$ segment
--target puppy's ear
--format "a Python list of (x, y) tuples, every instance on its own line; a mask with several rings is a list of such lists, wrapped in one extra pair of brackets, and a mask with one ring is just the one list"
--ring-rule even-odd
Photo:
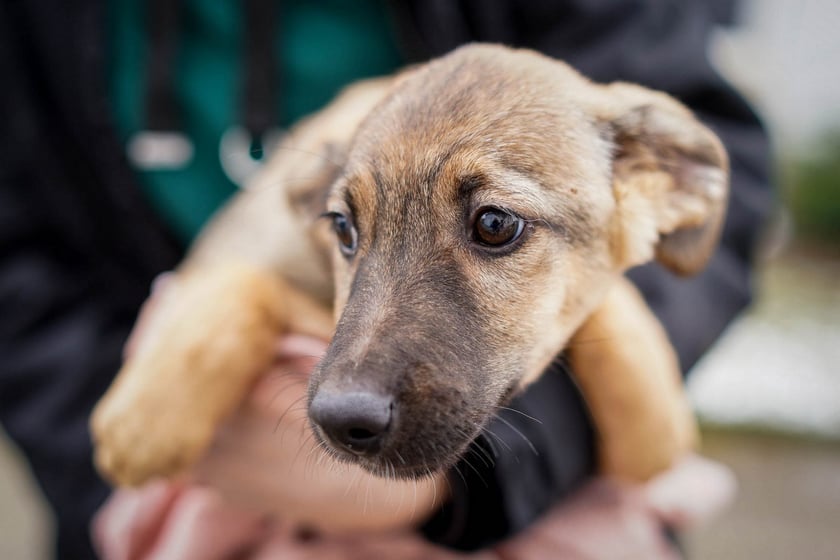
[(728, 194), (729, 166), (727, 155), (719, 139), (681, 104), (667, 95), (630, 84), (616, 83), (604, 87), (605, 96), (600, 99), (599, 117), (610, 135), (614, 146), (613, 173), (613, 186), (617, 204), (616, 228), (613, 232), (613, 245), (618, 263), (626, 268), (643, 263), (654, 257), (678, 275), (694, 274), (703, 268), (716, 246), (724, 218)]

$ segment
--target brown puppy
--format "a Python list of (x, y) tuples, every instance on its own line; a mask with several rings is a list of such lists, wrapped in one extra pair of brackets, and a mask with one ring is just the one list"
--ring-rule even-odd
[[(627, 84), (594, 85), (562, 63), (531, 52), (472, 45), (403, 75), (392, 84), (376, 83), (352, 91), (294, 134), (288, 146), (338, 157), (362, 117), (376, 104), (353, 140), (342, 172), (330, 190), (325, 210), (333, 225), (332, 266), (315, 256), (325, 248), (323, 234), (305, 221), (322, 206), (317, 195), (334, 169), (317, 165), (298, 185), (288, 179), (300, 165), (288, 150), (257, 181), (255, 193), (242, 198), (216, 220), (181, 270), (184, 296), (160, 323), (157, 337), (129, 361), (93, 415), (99, 468), (120, 483), (135, 484), (155, 475), (172, 475), (192, 463), (208, 445), (215, 427), (238, 404), (253, 379), (271, 360), (271, 338), (286, 328), (325, 335), (330, 323), (316, 303), (333, 290), (338, 323), (330, 348), (310, 383), (310, 416), (317, 433), (341, 459), (359, 463), (372, 472), (418, 477), (452, 464), (500, 404), (537, 376), (571, 339), (572, 365), (601, 437), (602, 465), (607, 472), (640, 480), (665, 467), (693, 444), (694, 428), (666, 337), (634, 290), (622, 278), (623, 270), (654, 258), (682, 275), (700, 269), (716, 243), (725, 207), (728, 163), (720, 142), (681, 105), (665, 95)], [(265, 188), (276, 182), (286, 183), (286, 189)]]
[(528, 52), (474, 45), (435, 61), (403, 80), (360, 127), (342, 177), (333, 185), (326, 205), (338, 237), (333, 261), (336, 278), (336, 308), (342, 309), (335, 336), (310, 385), (310, 415), (317, 432), (340, 456), (383, 474), (389, 465), (404, 476), (419, 476), (454, 463), (501, 403), (540, 374), (604, 299), (624, 270), (656, 256), (680, 274), (700, 268), (716, 242), (726, 190), (726, 158), (719, 141), (681, 106), (668, 97), (629, 85), (595, 86), (560, 62)]

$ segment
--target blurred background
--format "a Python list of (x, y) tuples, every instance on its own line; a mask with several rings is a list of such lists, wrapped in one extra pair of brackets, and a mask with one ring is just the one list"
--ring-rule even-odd
[(742, 3), (741, 27), (720, 32), (711, 54), (719, 69), (746, 95), (764, 118), (775, 144), (779, 195), (783, 205), (767, 233), (757, 281), (757, 298), (750, 311), (737, 321), (691, 374), (690, 394), (704, 425), (704, 453), (733, 467), (742, 486), (738, 501), (726, 515), (688, 537), (690, 556), (699, 559), (781, 559), (826, 560), (840, 558), (840, 302), (840, 71), (840, 38), (835, 29), (840, 20), (840, 3), (833, 0), (747, 0)]
[[(783, 205), (768, 231), (757, 278), (757, 298), (751, 310), (735, 323), (691, 375), (690, 394), (704, 425), (704, 453), (731, 465), (742, 484), (739, 499), (726, 515), (685, 537), (689, 558), (704, 560), (778, 559), (825, 560), (840, 558), (840, 244), (840, 33), (840, 3), (835, 0), (743, 0), (737, 28), (720, 30), (711, 54), (718, 67), (750, 100), (764, 118), (775, 140), (779, 194)], [(48, 514), (15, 449), (0, 435), (0, 559), (45, 559), (50, 542), (44, 535), (51, 530)]]

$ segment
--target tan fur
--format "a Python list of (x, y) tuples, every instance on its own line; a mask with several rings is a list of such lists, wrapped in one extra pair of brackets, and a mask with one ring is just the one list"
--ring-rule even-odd
[[(138, 484), (151, 477), (173, 475), (189, 466), (206, 447), (218, 422), (233, 409), (270, 358), (270, 339), (294, 326), (280, 302), (290, 305), (305, 292), (321, 303), (334, 293), (336, 318), (344, 309), (357, 268), (339, 255), (325, 229), (312, 225), (313, 208), (335, 170), (318, 158), (303, 157), (307, 152), (335, 158), (345, 168), (327, 200), (327, 210), (347, 212), (346, 196), (352, 194), (359, 221), (367, 227), (358, 254), (370, 254), (366, 239), (396, 239), (407, 225), (377, 221), (377, 180), (409, 193), (405, 178), (436, 169), (429, 224), (451, 223), (456, 186), (471, 174), (480, 174), (484, 186), (471, 195), (474, 204), (501, 202), (525, 215), (556, 208), (556, 224), (569, 228), (565, 238), (554, 225), (536, 224), (526, 245), (502, 261), (480, 260), (443, 226), (431, 236), (458, 262), (470, 292), (498, 294), (479, 303), (482, 312), (497, 325), (491, 349), (500, 355), (498, 367), (517, 370), (519, 387), (532, 382), (569, 340), (574, 373), (597, 424), (603, 470), (617, 476), (641, 481), (669, 465), (696, 442), (693, 420), (680, 386), (678, 368), (666, 336), (634, 290), (620, 276), (625, 269), (656, 257), (679, 273), (696, 272), (714, 248), (725, 206), (727, 162), (719, 141), (684, 108), (666, 95), (625, 84), (594, 85), (563, 64), (532, 53), (477, 45), (404, 75), (394, 84), (379, 82), (353, 89), (297, 130), (256, 182), (254, 191), (243, 195), (217, 217), (184, 264), (181, 308), (161, 328), (158, 345), (142, 349), (128, 362), (97, 409), (92, 422), (99, 468), (118, 484)], [(371, 340), (364, 337), (383, 326), (399, 301), (394, 286), (367, 285), (385, 305), (368, 310), (352, 351), (363, 357)], [(425, 109), (448, 101), (457, 106), (461, 94), (471, 109), (439, 119)], [(524, 121), (518, 113), (539, 102), (546, 117)], [(329, 329), (320, 318), (300, 329), (324, 335)], [(503, 379), (487, 379), (488, 388), (501, 392)], [(353, 143), (350, 135), (377, 102)], [(411, 312), (434, 314), (421, 300)], [(312, 302), (300, 317), (318, 315)], [(437, 147), (455, 145), (446, 155)]]
[(605, 473), (622, 478), (644, 480), (669, 467), (675, 459), (698, 442), (698, 436), (688, 403), (684, 397), (677, 359), (662, 328), (634, 286), (622, 278), (612, 288), (601, 305), (574, 335), (569, 345), (568, 354), (571, 367), (598, 430), (598, 449), (601, 467)]

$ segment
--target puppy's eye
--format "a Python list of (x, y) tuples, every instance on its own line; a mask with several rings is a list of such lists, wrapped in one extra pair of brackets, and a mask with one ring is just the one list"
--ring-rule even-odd
[(357, 249), (358, 237), (357, 231), (348, 217), (339, 213), (331, 213), (333, 229), (335, 232), (339, 242), (339, 248), (344, 255), (349, 257), (354, 255)]
[(473, 226), (473, 237), (475, 242), (491, 247), (500, 247), (511, 243), (520, 237), (524, 228), (524, 220), (518, 216), (497, 208), (488, 207), (480, 209), (477, 213)]

